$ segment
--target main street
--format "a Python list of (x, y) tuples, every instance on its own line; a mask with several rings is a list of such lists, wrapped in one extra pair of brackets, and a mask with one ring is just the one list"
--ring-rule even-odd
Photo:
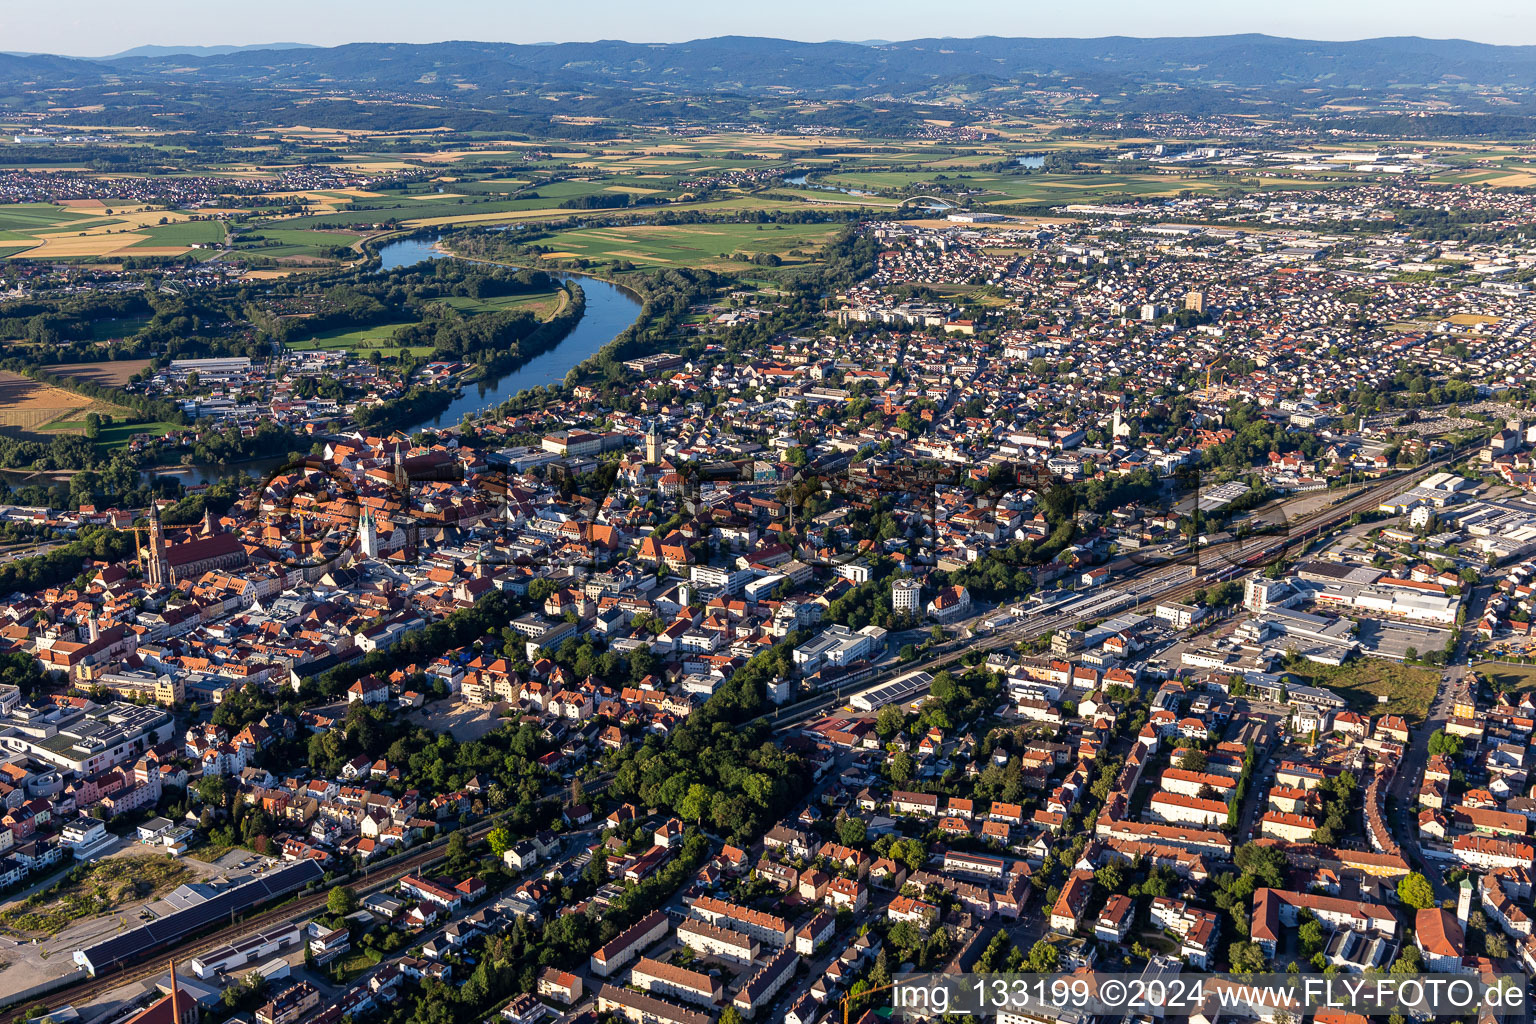
[[(1423, 779), (1429, 755), (1428, 749), (1430, 737), (1444, 726), (1451, 716), (1455, 697), (1467, 684), (1467, 654), (1474, 632), (1463, 628), (1447, 667), (1441, 675), (1425, 722), (1412, 731), (1410, 745), (1388, 790), (1390, 824), (1411, 865), (1425, 874), (1433, 886), (1437, 900), (1443, 901), (1456, 898), (1456, 892), (1444, 882), (1442, 870), (1427, 863), (1420, 841), (1418, 823), (1411, 811)], [(1492, 588), (1486, 585), (1472, 587), (1468, 595), (1466, 622), (1473, 623), (1479, 620)]]
[[(1321, 532), (1348, 519), (1353, 513), (1374, 510), (1384, 497), (1404, 489), (1403, 477), (1394, 476), (1328, 507), (1311, 512), (1294, 523), (1288, 536), (1270, 541), (1257, 551), (1254, 539), (1224, 541), (1201, 549), (1198, 575), (1192, 575), (1191, 566), (1177, 561), (1140, 567), (1130, 571), (1112, 587), (1086, 592), (1053, 610), (990, 633), (962, 637), (943, 642), (915, 661), (885, 668), (860, 684), (757, 716), (778, 734), (797, 730), (805, 720), (841, 705), (854, 691), (866, 689), (899, 674), (923, 670), (938, 670), (968, 653), (984, 654), (1034, 640), (1092, 618), (1100, 618), (1148, 603), (1179, 600), (1297, 547), (1304, 550)], [(323, 904), (324, 893), (306, 896), (277, 910), (263, 912), (214, 933), (158, 951), (162, 957), (184, 959), (209, 948), (243, 938), (281, 921), (296, 920), (315, 912)], [(159, 976), (158, 959), (154, 966), (140, 965), (112, 978), (86, 979), (49, 994), (50, 1000), (83, 1003), (130, 983)], [(440, 857), (435, 844), (373, 874), (365, 891), (384, 889), (405, 873), (424, 867)], [(468, 830), (470, 840), (481, 838), (496, 824), (493, 818)], [(1414, 475), (1429, 471), (1452, 457), (1448, 456), (1415, 470)]]

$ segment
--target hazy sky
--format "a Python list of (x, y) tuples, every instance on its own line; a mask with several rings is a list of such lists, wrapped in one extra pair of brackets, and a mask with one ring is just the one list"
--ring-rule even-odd
[(753, 0), (579, 0), (567, 3), (519, 0), (266, 0), (254, 4), (215, 0), (74, 0), (59, 4), (0, 0), (0, 49), (99, 56), (147, 43), (182, 45), (241, 44), (289, 41), (328, 45), (359, 41), (425, 42), (458, 39), (528, 42), (606, 39), (673, 41), (725, 34), (762, 35), (809, 40), (902, 39), (931, 36), (1010, 36), (1197, 35), (1252, 31), (1303, 38), (1344, 39), (1394, 35), (1458, 38), (1505, 44), (1536, 44), (1536, 20), (1529, 0), (1486, 0), (1472, 3), (1437, 0), (1288, 0), (1282, 3), (1243, 3), (1230, 0), (1102, 0), (1065, 4), (1055, 0)]

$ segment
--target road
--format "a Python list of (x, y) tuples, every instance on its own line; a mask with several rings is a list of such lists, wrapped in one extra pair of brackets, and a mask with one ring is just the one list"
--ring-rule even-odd
[[(1456, 898), (1456, 892), (1443, 882), (1443, 871), (1429, 869), (1419, 839), (1418, 821), (1411, 811), (1422, 782), (1429, 755), (1428, 748), (1430, 737), (1445, 725), (1453, 711), (1453, 696), (1464, 687), (1468, 665), (1467, 650), (1475, 631), (1466, 627), (1461, 633), (1455, 650), (1449, 659), (1450, 663), (1442, 673), (1425, 722), (1411, 733), (1409, 749), (1402, 760), (1403, 767), (1394, 777), (1388, 791), (1390, 824), (1411, 865), (1424, 873), (1433, 885), (1437, 900), (1442, 901)], [(1473, 624), (1480, 619), (1483, 607), (1492, 591), (1492, 586), (1478, 585), (1468, 594), (1466, 623)]]
[[(1192, 577), (1190, 567), (1177, 561), (1140, 567), (1112, 588), (1090, 591), (1047, 613), (991, 633), (944, 642), (917, 661), (891, 667), (854, 687), (776, 710), (752, 720), (769, 722), (776, 733), (794, 729), (807, 719), (841, 704), (850, 691), (866, 689), (898, 673), (939, 668), (972, 651), (982, 653), (1007, 648), (1091, 618), (1099, 618), (1152, 601), (1178, 600), (1295, 547), (1305, 548), (1317, 535), (1360, 511), (1372, 510), (1386, 497), (1403, 489), (1403, 478), (1427, 472), (1457, 456), (1455, 452), (1411, 472), (1380, 481), (1335, 505), (1308, 513), (1291, 525), (1289, 535), (1279, 539), (1257, 538), (1213, 544), (1201, 550), (1199, 574)], [(193, 940), (158, 950), (154, 963), (130, 967), (109, 977), (88, 979), (49, 993), (49, 1003), (81, 1005), (125, 984), (158, 976), (165, 958), (185, 959), (277, 924), (310, 915), (324, 904), (326, 893), (318, 892)], [(374, 873), (359, 890), (365, 894), (390, 887), (401, 877), (439, 860), (442, 841)], [(466, 830), (471, 841), (484, 837), (499, 821), (493, 818)]]
[[(152, 950), (158, 955), (149, 963), (129, 964), (122, 969), (62, 987), (43, 996), (51, 1005), (83, 1005), (106, 993), (130, 984), (158, 977), (164, 970), (167, 959), (185, 960), (277, 925), (306, 919), (324, 907), (329, 891), (329, 886), (271, 909), (253, 914), (236, 923), (174, 945)], [(336, 884), (349, 882), (360, 897), (391, 888), (405, 875), (418, 873), (424, 868), (442, 859), (448, 836), (443, 836), (408, 856), (370, 869), (352, 879), (338, 879)], [(479, 823), (464, 832), (471, 842), (482, 838), (500, 823), (500, 816)]]
[[(1056, 630), (1071, 628), (1084, 620), (1098, 619), (1145, 604), (1180, 600), (1200, 590), (1238, 576), (1251, 565), (1256, 568), (1293, 549), (1304, 552), (1318, 536), (1359, 512), (1374, 511), (1384, 499), (1404, 490), (1404, 478), (1427, 473), (1459, 456), (1453, 452), (1404, 474), (1381, 480), (1331, 506), (1317, 508), (1291, 522), (1283, 537), (1253, 537), (1210, 544), (1200, 550), (1199, 576), (1191, 577), (1192, 553), (1160, 564), (1146, 564), (1127, 572), (1113, 587), (1087, 591), (1056, 609), (989, 633), (946, 641), (910, 663), (883, 666), (872, 678), (762, 714), (752, 721), (767, 722), (779, 732), (844, 704), (848, 697), (908, 672), (938, 670), (971, 650), (984, 653), (1011, 648), (1020, 642), (1036, 640)], [(973, 628), (993, 613), (985, 613), (956, 624)], [(1316, 503), (1316, 495), (1301, 495), (1294, 500)]]

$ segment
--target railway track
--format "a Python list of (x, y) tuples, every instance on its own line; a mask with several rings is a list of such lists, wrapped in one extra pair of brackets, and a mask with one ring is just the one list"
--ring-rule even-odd
[[(1128, 575), (1123, 585), (1133, 589), (1124, 594), (1136, 606), (1151, 601), (1177, 600), (1253, 567), (1268, 563), (1293, 546), (1305, 545), (1358, 512), (1376, 508), (1384, 495), (1401, 487), (1402, 479), (1454, 461), (1461, 452), (1454, 452), (1405, 474), (1396, 475), (1334, 505), (1313, 512), (1288, 525), (1288, 534), (1240, 560), (1221, 558), (1230, 549), (1246, 555), (1242, 539), (1223, 542), (1200, 551), (1202, 561), (1222, 559), (1226, 564), (1213, 572), (1184, 576), (1184, 566), (1193, 562), (1193, 554)], [(325, 903), (328, 892), (315, 892), (172, 947), (144, 951), (155, 959), (126, 967), (107, 976), (90, 978), (35, 997), (57, 1006), (85, 1003), (111, 990), (157, 977), (167, 959), (186, 960), (273, 925), (308, 915)], [(985, 654), (1036, 638), (1082, 618), (1069, 609), (1030, 623), (1001, 630), (981, 640), (952, 641), (925, 658), (886, 670), (844, 691), (752, 719), (769, 722), (775, 732), (787, 732), (809, 718), (842, 704), (847, 696), (899, 674), (943, 667), (974, 650)], [(441, 859), (445, 836), (423, 850), (377, 872), (366, 872), (359, 886), (355, 874), (347, 878), (362, 895), (391, 887), (401, 878)], [(471, 842), (482, 838), (501, 822), (490, 819), (464, 831)], [(1144, 592), (1134, 589), (1147, 582), (1167, 582)]]
[[(268, 910), (256, 912), (214, 931), (166, 948), (145, 951), (145, 957), (155, 954), (152, 960), (128, 965), (119, 970), (87, 979), (38, 996), (34, 1001), (46, 1000), (49, 1004), (58, 1006), (84, 1004), (118, 988), (152, 979), (165, 972), (167, 960), (185, 961), (269, 927), (312, 914), (326, 904), (329, 889), (305, 895)], [(429, 847), (378, 870), (337, 880), (334, 884), (351, 884), (359, 896), (368, 895), (391, 887), (402, 878), (442, 859), (447, 837), (442, 837)], [(499, 824), (499, 820), (489, 820), (463, 832), (470, 841), (482, 839)]]
[[(1133, 589), (1121, 596), (1132, 598), (1128, 606), (1139, 606), (1150, 601), (1177, 601), (1248, 570), (1269, 564), (1293, 547), (1307, 547), (1325, 531), (1334, 528), (1357, 513), (1377, 509), (1384, 497), (1401, 490), (1404, 479), (1455, 461), (1458, 451), (1364, 488), (1360, 492), (1287, 523), (1286, 534), (1252, 551), (1265, 536), (1229, 540), (1200, 550), (1201, 564), (1220, 563), (1219, 567), (1195, 576), (1185, 575), (1185, 567), (1193, 564), (1193, 553), (1150, 566), (1140, 572), (1128, 574), (1122, 585)], [(833, 694), (757, 717), (754, 721), (768, 721), (776, 732), (791, 730), (808, 719), (844, 704), (847, 698), (898, 675), (940, 668), (952, 664), (964, 654), (975, 650), (983, 655), (1029, 641), (1084, 618), (1082, 613), (1069, 610), (1036, 621), (1006, 628), (981, 639), (948, 641), (939, 651), (921, 659), (891, 668)], [(1169, 585), (1142, 593), (1134, 589), (1144, 582), (1166, 579)], [(911, 696), (920, 696), (927, 688), (918, 688)]]

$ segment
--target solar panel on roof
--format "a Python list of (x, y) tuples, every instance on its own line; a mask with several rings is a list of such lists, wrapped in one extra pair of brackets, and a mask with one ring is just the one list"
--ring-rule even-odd
[(74, 954), (75, 961), (85, 968), (94, 976), (146, 955), (160, 946), (178, 941), (215, 922), (228, 919), (272, 899), (295, 891), (323, 877), (324, 871), (316, 861), (304, 861), (264, 875), (218, 894), (200, 903), (116, 936)]

